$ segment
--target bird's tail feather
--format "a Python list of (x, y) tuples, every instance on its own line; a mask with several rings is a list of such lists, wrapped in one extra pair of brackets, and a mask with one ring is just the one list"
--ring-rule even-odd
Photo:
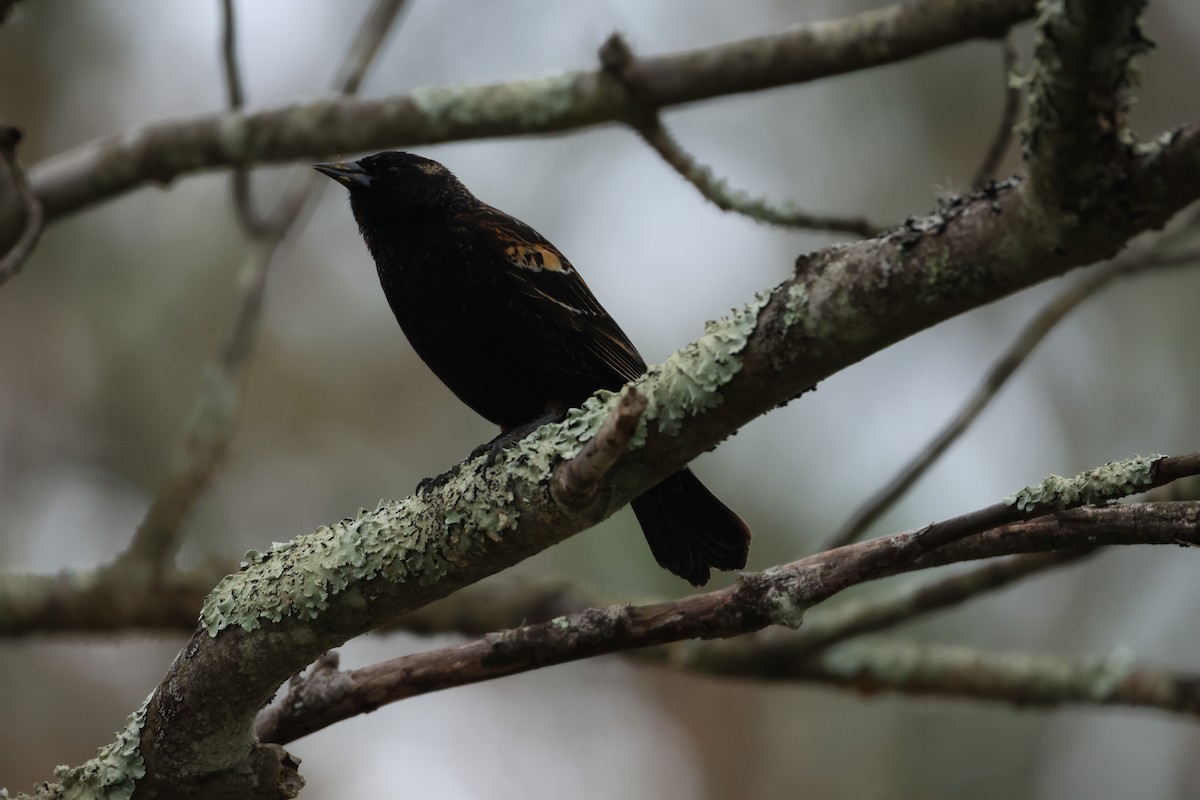
[(655, 560), (664, 568), (697, 586), (703, 585), (709, 580), (710, 568), (725, 570), (745, 568), (751, 533), (746, 523), (712, 494), (689, 469), (683, 468), (631, 502)]

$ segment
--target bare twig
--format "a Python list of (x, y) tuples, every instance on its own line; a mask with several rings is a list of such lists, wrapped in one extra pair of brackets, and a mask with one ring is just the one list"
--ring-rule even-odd
[(837, 643), (868, 633), (883, 630), (935, 611), (952, 607), (1040, 572), (1072, 564), (1097, 552), (1096, 548), (1076, 548), (1020, 555), (976, 567), (961, 574), (914, 586), (902, 586), (892, 590), (879, 591), (816, 610), (806, 616), (804, 625), (798, 630), (778, 639), (778, 647), (794, 657), (802, 653), (815, 653)]
[[(248, 173), (242, 165), (234, 169), (233, 190), (240, 220), (251, 239), (250, 247), (239, 271), (239, 293), (234, 312), (219, 349), (209, 367), (166, 480), (140, 524), (123, 558), (147, 562), (160, 570), (165, 568), (179, 546), (179, 527), (223, 459), (233, 435), (236, 412), (240, 404), (240, 387), (257, 339), (268, 273), (280, 254), (280, 247), (316, 195), (311, 170), (303, 170), (293, 181), (273, 217), (266, 221), (253, 210)], [(364, 74), (407, 0), (378, 0), (364, 20), (338, 70), (335, 88), (342, 91), (357, 90)], [(242, 103), (241, 77), (236, 54), (235, 24), (231, 0), (222, 0), (225, 17), (222, 52), (230, 103)]]
[[(16, 240), (0, 260), (0, 286), (19, 273), (39, 240), (45, 221), (42, 205), (30, 185), (25, 172), (16, 155), (16, 147), (21, 138), (20, 130), (10, 126), (0, 126), (0, 157), (9, 173), (10, 179), (23, 212), (24, 218), (21, 231)], [(4, 14), (8, 10), (0, 9)]]
[(1005, 87), (1004, 102), (1001, 118), (992, 141), (972, 181), (972, 187), (977, 190), (982, 189), (993, 179), (1012, 139), (1020, 108), (1021, 91), (1013, 73), (1016, 67), (1017, 53), (1014, 37), (1011, 30), (1002, 42), (1002, 68)]
[[(234, 0), (221, 0), (222, 22), (221, 63), (228, 108), (235, 113), (244, 107), (244, 92), (240, 61), (237, 55), (237, 30), (236, 15), (233, 5)], [(232, 168), (231, 187), (237, 218), (245, 233), (252, 237), (276, 237), (272, 228), (257, 212), (254, 205), (249, 168), (239, 163)]]
[(1045, 552), (1082, 547), (1152, 543), (1192, 547), (1200, 546), (1200, 501), (1169, 501), (1168, 502), (1117, 504), (1101, 507), (1085, 506), (1060, 513), (1001, 525), (953, 543), (917, 558), (911, 565), (914, 570), (1006, 555)]
[(861, 217), (818, 215), (803, 211), (788, 203), (778, 205), (733, 188), (710, 168), (698, 162), (667, 130), (650, 94), (640, 80), (632, 52), (623, 38), (614, 32), (602, 46), (599, 53), (602, 69), (621, 84), (631, 100), (631, 109), (626, 120), (662, 159), (700, 192), (702, 196), (724, 211), (731, 211), (763, 223), (784, 227), (852, 234), (866, 238), (876, 235), (881, 229)]
[[(774, 568), (732, 587), (650, 606), (594, 608), (511, 630), (488, 634), (474, 641), (397, 658), (338, 676), (338, 690), (292, 714), (277, 709), (260, 718), (259, 734), (267, 741), (287, 742), (343, 719), (413, 696), (591, 657), (677, 642), (681, 645), (654, 649), (644, 656), (678, 667), (727, 676), (803, 678), (816, 652), (835, 642), (950, 605), (1033, 572), (1073, 561), (1100, 545), (1142, 543), (1200, 545), (1199, 502), (1081, 509), (1020, 524), (1024, 533), (989, 531), (915, 561), (891, 559), (891, 552), (910, 549), (910, 541), (924, 530), (855, 544)], [(747, 640), (681, 644), (686, 639), (727, 637), (753, 632), (860, 582), (955, 560), (1047, 548), (1049, 536), (1060, 552), (992, 565), (919, 589), (898, 593), (899, 611), (888, 611), (885, 596), (845, 611), (813, 612), (815, 633), (800, 631), (785, 638), (758, 637)], [(1181, 457), (1164, 472), (1200, 471), (1200, 455)], [(979, 515), (965, 515), (942, 525), (959, 526)]]
[(628, 447), (636, 432), (638, 425), (647, 407), (647, 399), (634, 389), (629, 387), (624, 393), (616, 409), (609, 415), (596, 433), (583, 447), (577, 455), (556, 467), (551, 487), (555, 499), (569, 509), (578, 510), (586, 507), (595, 496), (608, 472)]
[(1069, 313), (1120, 277), (1169, 266), (1187, 266), (1200, 263), (1200, 251), (1166, 252), (1168, 247), (1190, 231), (1190, 223), (1160, 237), (1150, 247), (1112, 261), (1091, 272), (1082, 280), (1058, 295), (1027, 323), (1005, 353), (996, 362), (972, 395), (959, 411), (918, 454), (901, 469), (889, 482), (858, 509), (828, 543), (826, 547), (837, 547), (856, 540), (876, 521), (892, 507), (965, 432), (998, 395), (1000, 390), (1045, 338)]

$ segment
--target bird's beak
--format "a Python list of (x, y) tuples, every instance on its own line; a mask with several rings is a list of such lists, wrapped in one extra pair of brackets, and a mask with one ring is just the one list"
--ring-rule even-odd
[(315, 169), (341, 183), (351, 190), (370, 187), (373, 182), (373, 178), (356, 162), (337, 161), (337, 162), (318, 163), (313, 165)]

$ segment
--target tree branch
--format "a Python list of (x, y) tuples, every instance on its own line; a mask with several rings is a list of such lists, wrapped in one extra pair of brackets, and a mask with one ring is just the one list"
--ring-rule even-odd
[(1029, 79), (1028, 119), (1022, 130), (1023, 151), (1030, 168), (1032, 197), (1070, 223), (1079, 215), (1082, 222), (1094, 214), (1102, 217), (1117, 213), (1106, 196), (1128, 181), (1137, 157), (1126, 122), (1132, 88), (1136, 82), (1132, 60), (1151, 49), (1139, 22), (1146, 0), (1056, 0), (1042, 4), (1037, 26), (1032, 74)]
[[(905, 494), (969, 428), (1037, 347), (1070, 312), (1108, 286), (1115, 279), (1166, 266), (1189, 266), (1200, 263), (1200, 249), (1171, 254), (1166, 250), (1180, 237), (1176, 235), (1159, 236), (1154, 244), (1135, 253), (1128, 253), (1091, 272), (1082, 280), (1060, 293), (1026, 324), (1006, 351), (995, 363), (970, 398), (921, 451), (915, 456), (882, 488), (857, 509), (826, 546), (835, 547), (857, 540)], [(1191, 232), (1189, 224), (1173, 233)]]
[[(750, 576), (734, 587), (637, 608), (625, 605), (589, 609), (543, 622), (486, 635), (476, 641), (405, 656), (346, 673), (320, 675), (315, 686), (295, 688), (303, 702), (294, 699), (265, 713), (257, 723), (261, 740), (285, 743), (346, 718), (413, 696), (591, 657), (693, 639), (723, 638), (758, 631), (770, 623), (798, 624), (800, 612), (851, 585), (932, 565), (930, 559), (891, 559), (891, 553), (913, 551), (912, 541), (928, 535), (931, 528), (846, 546)], [(780, 677), (770, 671), (776, 665), (807, 664), (813, 655), (832, 644), (949, 605), (1042, 569), (1067, 563), (1104, 544), (1200, 544), (1200, 502), (1149, 510), (1133, 506), (1089, 509), (1029, 523), (1028, 535), (973, 535), (971, 548), (959, 547), (958, 558), (973, 558), (1042, 547), (1042, 536), (1034, 525), (1055, 525), (1059, 531), (1056, 546), (1066, 551), (992, 565), (918, 589), (904, 589), (890, 597), (880, 597), (826, 612), (809, 633), (805, 628), (783, 639), (766, 635), (730, 642), (708, 642), (683, 648), (658, 648), (646, 656), (682, 668), (737, 677)], [(972, 513), (942, 524), (957, 527), (980, 517)], [(1193, 469), (1200, 470), (1200, 457), (1189, 458)], [(932, 559), (942, 565), (955, 557)], [(1142, 525), (1151, 516), (1157, 524)]]
[[(162, 184), (192, 172), (237, 164), (272, 163), (318, 158), (331, 154), (479, 138), (550, 133), (621, 121), (635, 111), (618, 84), (601, 70), (476, 86), (424, 88), (407, 95), (368, 101), (333, 98), (251, 113), (220, 113), (141, 126), (122, 135), (89, 143), (34, 166), (30, 178), (50, 220), (153, 181)], [(1000, 38), (1013, 26), (1034, 16), (1034, 0), (912, 0), (834, 21), (798, 25), (783, 32), (680, 53), (638, 59), (633, 70), (656, 107), (663, 108), (723, 96), (800, 83), (883, 65), (975, 38)]]
[(602, 46), (599, 53), (602, 68), (623, 86), (631, 102), (639, 108), (630, 118), (630, 124), (644, 141), (674, 170), (700, 192), (702, 196), (722, 210), (735, 212), (758, 222), (792, 228), (827, 231), (869, 237), (879, 233), (880, 229), (861, 217), (843, 217), (819, 215), (803, 211), (790, 204), (777, 205), (735, 189), (685, 150), (663, 124), (659, 110), (648, 97), (648, 92), (639, 82), (634, 68), (635, 59), (628, 45), (620, 35), (614, 33)]
[(190, 572), (173, 572), (164, 576), (153, 576), (145, 570), (129, 569), (118, 564), (95, 570), (60, 573), (56, 575), (5, 575), (0, 582), (0, 638), (30, 635), (164, 631), (184, 632), (193, 631), (204, 597), (227, 571), (208, 568)]
[(573, 511), (579, 512), (589, 507), (602, 487), (605, 478), (618, 459), (625, 453), (634, 437), (639, 423), (647, 407), (647, 400), (633, 388), (624, 391), (614, 411), (604, 422), (596, 433), (575, 456), (555, 468), (551, 491), (557, 501)]
[(874, 640), (846, 643), (812, 658), (764, 660), (745, 677), (835, 685), (864, 695), (882, 692), (989, 701), (1018, 706), (1058, 707), (1066, 705), (1143, 707), (1192, 716), (1200, 715), (1200, 675), (1140, 664), (1123, 651), (1100, 659), (1067, 658), (1026, 653), (985, 651), (950, 645)]

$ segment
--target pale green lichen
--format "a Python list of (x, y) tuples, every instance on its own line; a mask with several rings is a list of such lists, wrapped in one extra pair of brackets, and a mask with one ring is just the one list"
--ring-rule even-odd
[[(616, 402), (617, 393), (601, 390), (585, 400), (581, 407), (570, 409), (561, 422), (542, 426), (507, 449), (504, 456), (504, 467), (516, 478), (534, 484), (540, 483), (548, 478), (556, 461), (569, 459), (576, 455), (583, 444), (593, 436), (610, 413)], [(644, 419), (640, 424), (635, 440), (638, 446), (644, 439)], [(571, 443), (564, 450), (559, 448), (559, 442), (564, 438)]]
[(663, 364), (651, 368), (637, 386), (648, 401), (645, 421), (655, 421), (659, 430), (666, 435), (677, 435), (685, 419), (720, 405), (723, 399), (719, 390), (741, 370), (743, 362), (739, 357), (757, 326), (759, 313), (770, 300), (770, 294), (760, 293), (752, 302), (734, 311), (732, 315), (706, 324), (705, 334), (668, 358)]
[[(140, 752), (140, 738), (148, 704), (155, 694), (151, 693), (139, 709), (128, 717), (126, 726), (118, 733), (115, 741), (98, 750), (96, 757), (77, 767), (60, 766), (55, 769), (56, 784), (41, 784), (35, 796), (41, 800), (126, 800), (133, 795), (136, 782), (145, 775), (145, 764)], [(0, 788), (0, 798), (8, 798), (8, 792)]]
[(804, 614), (810, 606), (800, 599), (812, 596), (805, 585), (811, 579), (807, 575), (790, 571), (783, 567), (773, 567), (763, 571), (758, 577), (745, 576), (744, 580), (762, 580), (768, 584), (763, 596), (766, 604), (766, 612), (771, 624), (797, 629), (802, 625)]
[(1101, 503), (1140, 491), (1152, 482), (1154, 465), (1165, 456), (1156, 455), (1149, 457), (1138, 457), (1118, 462), (1113, 462), (1070, 478), (1053, 475), (1049, 476), (1039, 485), (1027, 487), (1005, 498), (1003, 502), (1022, 511), (1043, 510), (1061, 511), (1081, 505)]
[[(484, 544), (484, 539), (498, 540), (504, 531), (516, 529), (519, 517), (511, 491), (492, 484), (501, 478), (488, 476), (482, 483), (475, 471), (467, 470), (444, 483), (437, 494), (449, 508), (440, 514), (418, 496), (401, 501), (383, 501), (376, 509), (319, 529), (291, 542), (276, 545), (262, 553), (250, 552), (244, 570), (224, 578), (205, 600), (200, 619), (211, 636), (232, 624), (253, 631), (266, 621), (278, 622), (286, 617), (311, 620), (329, 607), (334, 597), (366, 580), (379, 578), (397, 583), (412, 580), (427, 586), (440, 580), (453, 565), (467, 560), (468, 552)], [(500, 505), (489, 500), (499, 495)], [(492, 474), (498, 476), (503, 472), (497, 468)]]
[(1136, 663), (1128, 650), (1119, 649), (1104, 659), (1067, 659), (1017, 652), (984, 652), (965, 646), (860, 639), (836, 646), (819, 655), (821, 666), (832, 675), (845, 680), (891, 687), (951, 683), (954, 676), (986, 671), (988, 683), (1001, 692), (1011, 689), (1019, 702), (1056, 704), (1070, 702), (1108, 703), (1129, 677)]
[(808, 314), (809, 297), (807, 287), (802, 283), (797, 281), (787, 288), (783, 317), (784, 324), (789, 328), (807, 318)]
[(514, 120), (527, 128), (539, 128), (569, 113), (577, 101), (574, 89), (579, 73), (564, 73), (539, 78), (501, 83), (480, 87), (449, 87), (441, 86), (418, 88), (411, 95), (415, 105), (432, 124), (474, 127), (484, 127), (496, 122)]
[(1126, 647), (1117, 647), (1105, 658), (1095, 661), (1087, 671), (1087, 678), (1084, 685), (1084, 692), (1089, 700), (1098, 703), (1107, 702), (1129, 677), (1136, 664), (1136, 659), (1133, 651)]
[(918, 303), (925, 305), (935, 305), (944, 302), (946, 298), (959, 298), (975, 296), (991, 283), (992, 278), (985, 266), (977, 262), (961, 260), (949, 247), (935, 248), (923, 258), (919, 266), (923, 282), (917, 297)]

